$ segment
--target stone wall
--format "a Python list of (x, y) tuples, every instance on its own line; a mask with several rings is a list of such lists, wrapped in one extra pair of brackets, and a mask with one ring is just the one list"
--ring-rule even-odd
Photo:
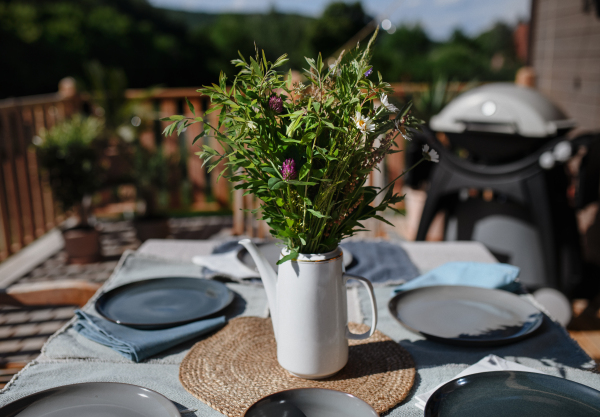
[(600, 10), (600, 1), (592, 0), (532, 0), (533, 19), (531, 46), (531, 64), (535, 70), (537, 78), (537, 88), (558, 105), (571, 117), (577, 120), (580, 128), (586, 130), (595, 129), (600, 131)]

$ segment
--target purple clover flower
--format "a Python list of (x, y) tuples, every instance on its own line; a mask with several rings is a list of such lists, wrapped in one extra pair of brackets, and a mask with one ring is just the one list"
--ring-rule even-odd
[(276, 95), (274, 95), (269, 98), (269, 106), (273, 111), (277, 113), (281, 113), (283, 110), (283, 102), (282, 98)]
[(364, 74), (365, 77), (369, 77), (373, 71), (372, 67), (371, 69), (370, 67)]
[(283, 180), (287, 181), (295, 179), (297, 175), (295, 164), (294, 160), (290, 158), (285, 160), (282, 167), (281, 172), (283, 179)]

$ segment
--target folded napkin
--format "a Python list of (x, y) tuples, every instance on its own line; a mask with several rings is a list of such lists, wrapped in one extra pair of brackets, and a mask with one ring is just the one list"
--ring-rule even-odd
[[(257, 271), (245, 265), (238, 257), (238, 253), (245, 248), (237, 242), (242, 238), (241, 237), (227, 241), (216, 246), (210, 255), (195, 256), (191, 259), (193, 263), (202, 267), (203, 276), (207, 278), (224, 277), (237, 282), (252, 282), (259, 283), (261, 282)], [(263, 241), (255, 240), (255, 244)]]
[(219, 328), (227, 322), (224, 316), (198, 321), (171, 328), (156, 330), (141, 330), (114, 323), (77, 309), (75, 313), (78, 319), (74, 325), (74, 329), (87, 338), (98, 343), (109, 347), (132, 361), (138, 362), (179, 344)]
[[(469, 367), (457, 375), (453, 380), (469, 375), (478, 373), (494, 371), (519, 371), (539, 373), (544, 373), (535, 369), (524, 366), (514, 362), (509, 361), (492, 354), (485, 357), (475, 364)], [(434, 392), (449, 381), (447, 381), (426, 392), (415, 397), (416, 402), (414, 405), (419, 409), (424, 410), (428, 400)]]
[(356, 240), (344, 242), (340, 245), (343, 250), (349, 251), (353, 259), (346, 271), (349, 275), (356, 275), (364, 277), (370, 280), (375, 286), (392, 285), (400, 284), (415, 279), (419, 274), (417, 269), (403, 248), (398, 245), (389, 242), (381, 241)]
[(458, 262), (449, 262), (424, 274), (413, 280), (397, 287), (393, 290), (393, 294), (396, 293), (422, 287), (441, 285), (459, 285), (495, 289), (502, 289), (508, 291), (515, 292), (520, 289), (520, 285), (517, 280), (520, 270), (518, 267), (506, 264), (498, 263)]

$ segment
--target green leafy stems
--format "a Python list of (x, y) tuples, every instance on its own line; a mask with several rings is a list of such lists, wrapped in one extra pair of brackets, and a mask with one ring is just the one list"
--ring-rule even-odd
[[(194, 118), (177, 115), (161, 119), (174, 122), (165, 128), (164, 135), (179, 134), (192, 123), (203, 123), (204, 130), (193, 141), (212, 136), (222, 145), (222, 153), (207, 145), (198, 154), (210, 171), (222, 162), (229, 168), (226, 177), (247, 194), (254, 194), (261, 202), (262, 219), (270, 226), (272, 235), (285, 243), (290, 253), (279, 262), (297, 257), (299, 253), (321, 253), (334, 250), (341, 240), (365, 229), (362, 222), (370, 218), (390, 223), (378, 214), (402, 201), (403, 196), (393, 193), (393, 185), (404, 173), (382, 188), (366, 185), (369, 174), (387, 155), (400, 151), (393, 149), (397, 138), (407, 137), (411, 129), (418, 129), (421, 122), (409, 114), (410, 104), (399, 110), (392, 105), (376, 105), (376, 99), (387, 104), (387, 95), (394, 91), (380, 76), (376, 82), (364, 76), (371, 67), (368, 62), (376, 32), (364, 50), (356, 49), (347, 54), (342, 53), (332, 66), (326, 67), (320, 54), (317, 59), (306, 58), (309, 68), (303, 71), (307, 81), (292, 83), (291, 70), (287, 77), (277, 69), (287, 61), (285, 54), (272, 63), (267, 60), (263, 51), (247, 61), (243, 56), (231, 62), (241, 69), (228, 89), (226, 76), (222, 72), (218, 83), (198, 89), (199, 93), (209, 96), (213, 105), (203, 114), (220, 111), (217, 125), (211, 125), (205, 117), (196, 115), (194, 107), (187, 101)], [(292, 159), (296, 175), (282, 175), (282, 167)], [(281, 97), (282, 107), (274, 104), (273, 96)]]

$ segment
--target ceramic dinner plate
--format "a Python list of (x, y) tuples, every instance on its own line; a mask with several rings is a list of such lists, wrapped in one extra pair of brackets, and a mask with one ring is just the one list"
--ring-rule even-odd
[(600, 415), (600, 392), (588, 387), (565, 379), (537, 373), (509, 371), (496, 371), (469, 375), (449, 382), (435, 391), (426, 404), (425, 417), (479, 417), (483, 416), (506, 417), (522, 416), (539, 417), (583, 417)]
[(302, 388), (283, 391), (267, 396), (254, 404), (245, 412), (244, 417), (337, 417), (341, 416), (348, 417), (379, 417), (372, 407), (362, 400), (350, 394), (333, 390), (317, 388)]
[(95, 382), (69, 385), (54, 388), (30, 395), (0, 408), (0, 416), (5, 417), (105, 417), (109, 416), (120, 417), (182, 417), (172, 402), (157, 392), (138, 386), (119, 383)]
[(388, 308), (393, 317), (406, 327), (436, 341), (458, 345), (469, 345), (484, 346), (505, 344), (519, 340), (532, 334), (543, 322), (543, 314), (531, 304), (521, 297), (505, 291), (464, 286), (432, 286), (415, 289), (397, 294), (389, 301)]
[(123, 285), (105, 293), (97, 299), (95, 306), (98, 313), (108, 320), (117, 323), (141, 329), (154, 329), (171, 327), (198, 320), (216, 313), (228, 306), (232, 302), (234, 295), (226, 286), (218, 281), (187, 277), (170, 277), (145, 280)]

